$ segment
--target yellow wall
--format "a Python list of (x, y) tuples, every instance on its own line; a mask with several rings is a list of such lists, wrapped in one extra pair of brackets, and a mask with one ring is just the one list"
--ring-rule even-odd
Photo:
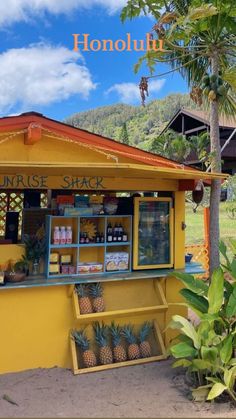
[[(33, 162), (37, 161), (50, 162), (89, 162), (96, 161), (96, 163), (102, 162), (111, 163), (116, 161), (113, 158), (107, 159), (107, 154), (115, 155), (115, 152), (104, 152), (104, 154), (94, 151), (88, 147), (81, 146), (71, 142), (62, 141), (57, 139), (49, 138), (43, 135), (41, 140), (33, 145), (24, 145), (24, 136), (21, 134), (0, 145), (1, 154), (0, 161), (16, 161), (20, 162), (25, 161)], [(126, 158), (119, 155), (119, 163), (125, 163), (134, 162), (132, 159)]]
[(67, 368), (71, 368), (71, 360), (69, 354), (69, 343), (68, 334), (70, 329), (74, 324), (73, 310), (70, 297), (68, 295), (68, 286), (56, 286), (54, 287), (39, 287), (23, 289), (2, 290), (0, 293), (0, 303), (1, 333), (0, 358), (0, 373), (15, 372), (28, 369), (41, 367), (46, 368), (50, 368), (56, 366)]

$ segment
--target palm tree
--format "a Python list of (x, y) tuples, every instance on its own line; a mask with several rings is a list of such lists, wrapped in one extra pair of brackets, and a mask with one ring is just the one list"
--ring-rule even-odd
[(187, 140), (185, 135), (178, 134), (171, 130), (169, 130), (162, 134), (153, 141), (150, 151), (161, 155), (164, 157), (174, 160), (180, 163), (184, 162), (189, 155), (191, 151), (192, 147), (191, 142)]
[[(188, 0), (158, 0), (154, 2), (150, 0), (128, 0), (127, 5), (122, 12), (121, 17), (123, 21), (128, 18), (136, 17), (143, 13), (151, 13), (157, 21), (152, 30), (153, 37), (163, 41), (164, 49), (160, 51), (148, 51), (145, 56), (140, 59), (134, 70), (138, 71), (144, 59), (153, 73), (157, 63), (166, 63), (171, 66), (171, 70), (165, 73), (142, 78), (140, 88), (143, 101), (148, 89), (148, 78), (153, 77), (163, 77), (163, 75), (177, 70), (187, 81), (191, 90), (191, 98), (200, 106), (203, 101), (209, 109), (210, 115), (210, 149), (212, 158), (211, 167), (212, 172), (221, 172), (221, 155), (219, 129), (219, 113), (235, 113), (236, 106), (231, 91), (236, 89), (236, 67), (235, 63), (236, 51), (236, 7), (235, 0)], [(219, 210), (221, 186), (221, 180), (213, 180), (211, 186), (210, 209), (210, 271), (212, 272), (219, 264)]]

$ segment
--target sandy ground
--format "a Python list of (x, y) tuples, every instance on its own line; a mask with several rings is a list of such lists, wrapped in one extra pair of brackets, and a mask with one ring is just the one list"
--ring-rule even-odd
[[(71, 371), (58, 368), (29, 370), (25, 372), (4, 375), (0, 376), (0, 418), (27, 417), (52, 417), (105, 418), (109, 417), (120, 418), (173, 418), (184, 417), (189, 418), (236, 417), (236, 409), (226, 403), (194, 403), (188, 399), (187, 389), (182, 372), (172, 369), (170, 360), (143, 365), (128, 367), (90, 374), (85, 374), (74, 377)], [(4, 399), (5, 395), (18, 405), (14, 405)]]

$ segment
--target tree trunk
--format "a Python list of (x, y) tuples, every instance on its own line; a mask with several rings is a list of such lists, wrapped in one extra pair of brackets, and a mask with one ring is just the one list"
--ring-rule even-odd
[[(210, 274), (220, 265), (219, 249), (220, 232), (219, 225), (220, 197), (221, 191), (221, 180), (213, 180), (211, 185), (210, 204)], [(210, 111), (210, 131), (211, 149), (212, 157), (211, 172), (221, 172), (221, 149), (220, 144), (219, 121), (219, 114), (218, 103), (217, 99), (211, 102)], [(217, 51), (215, 51), (212, 56), (211, 61), (211, 74), (218, 76), (219, 68), (219, 57)]]

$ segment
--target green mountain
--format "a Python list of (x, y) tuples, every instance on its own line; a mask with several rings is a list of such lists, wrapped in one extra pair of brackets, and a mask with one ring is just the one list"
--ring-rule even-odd
[(159, 134), (178, 109), (183, 106), (194, 109), (196, 107), (187, 94), (172, 94), (164, 98), (152, 101), (145, 106), (132, 106), (123, 104), (119, 104), (97, 108), (89, 111), (77, 113), (67, 118), (65, 122), (70, 125), (84, 129), (97, 134), (120, 141), (122, 137), (122, 131), (126, 125), (128, 136), (128, 143), (145, 150), (149, 150), (153, 141)]

